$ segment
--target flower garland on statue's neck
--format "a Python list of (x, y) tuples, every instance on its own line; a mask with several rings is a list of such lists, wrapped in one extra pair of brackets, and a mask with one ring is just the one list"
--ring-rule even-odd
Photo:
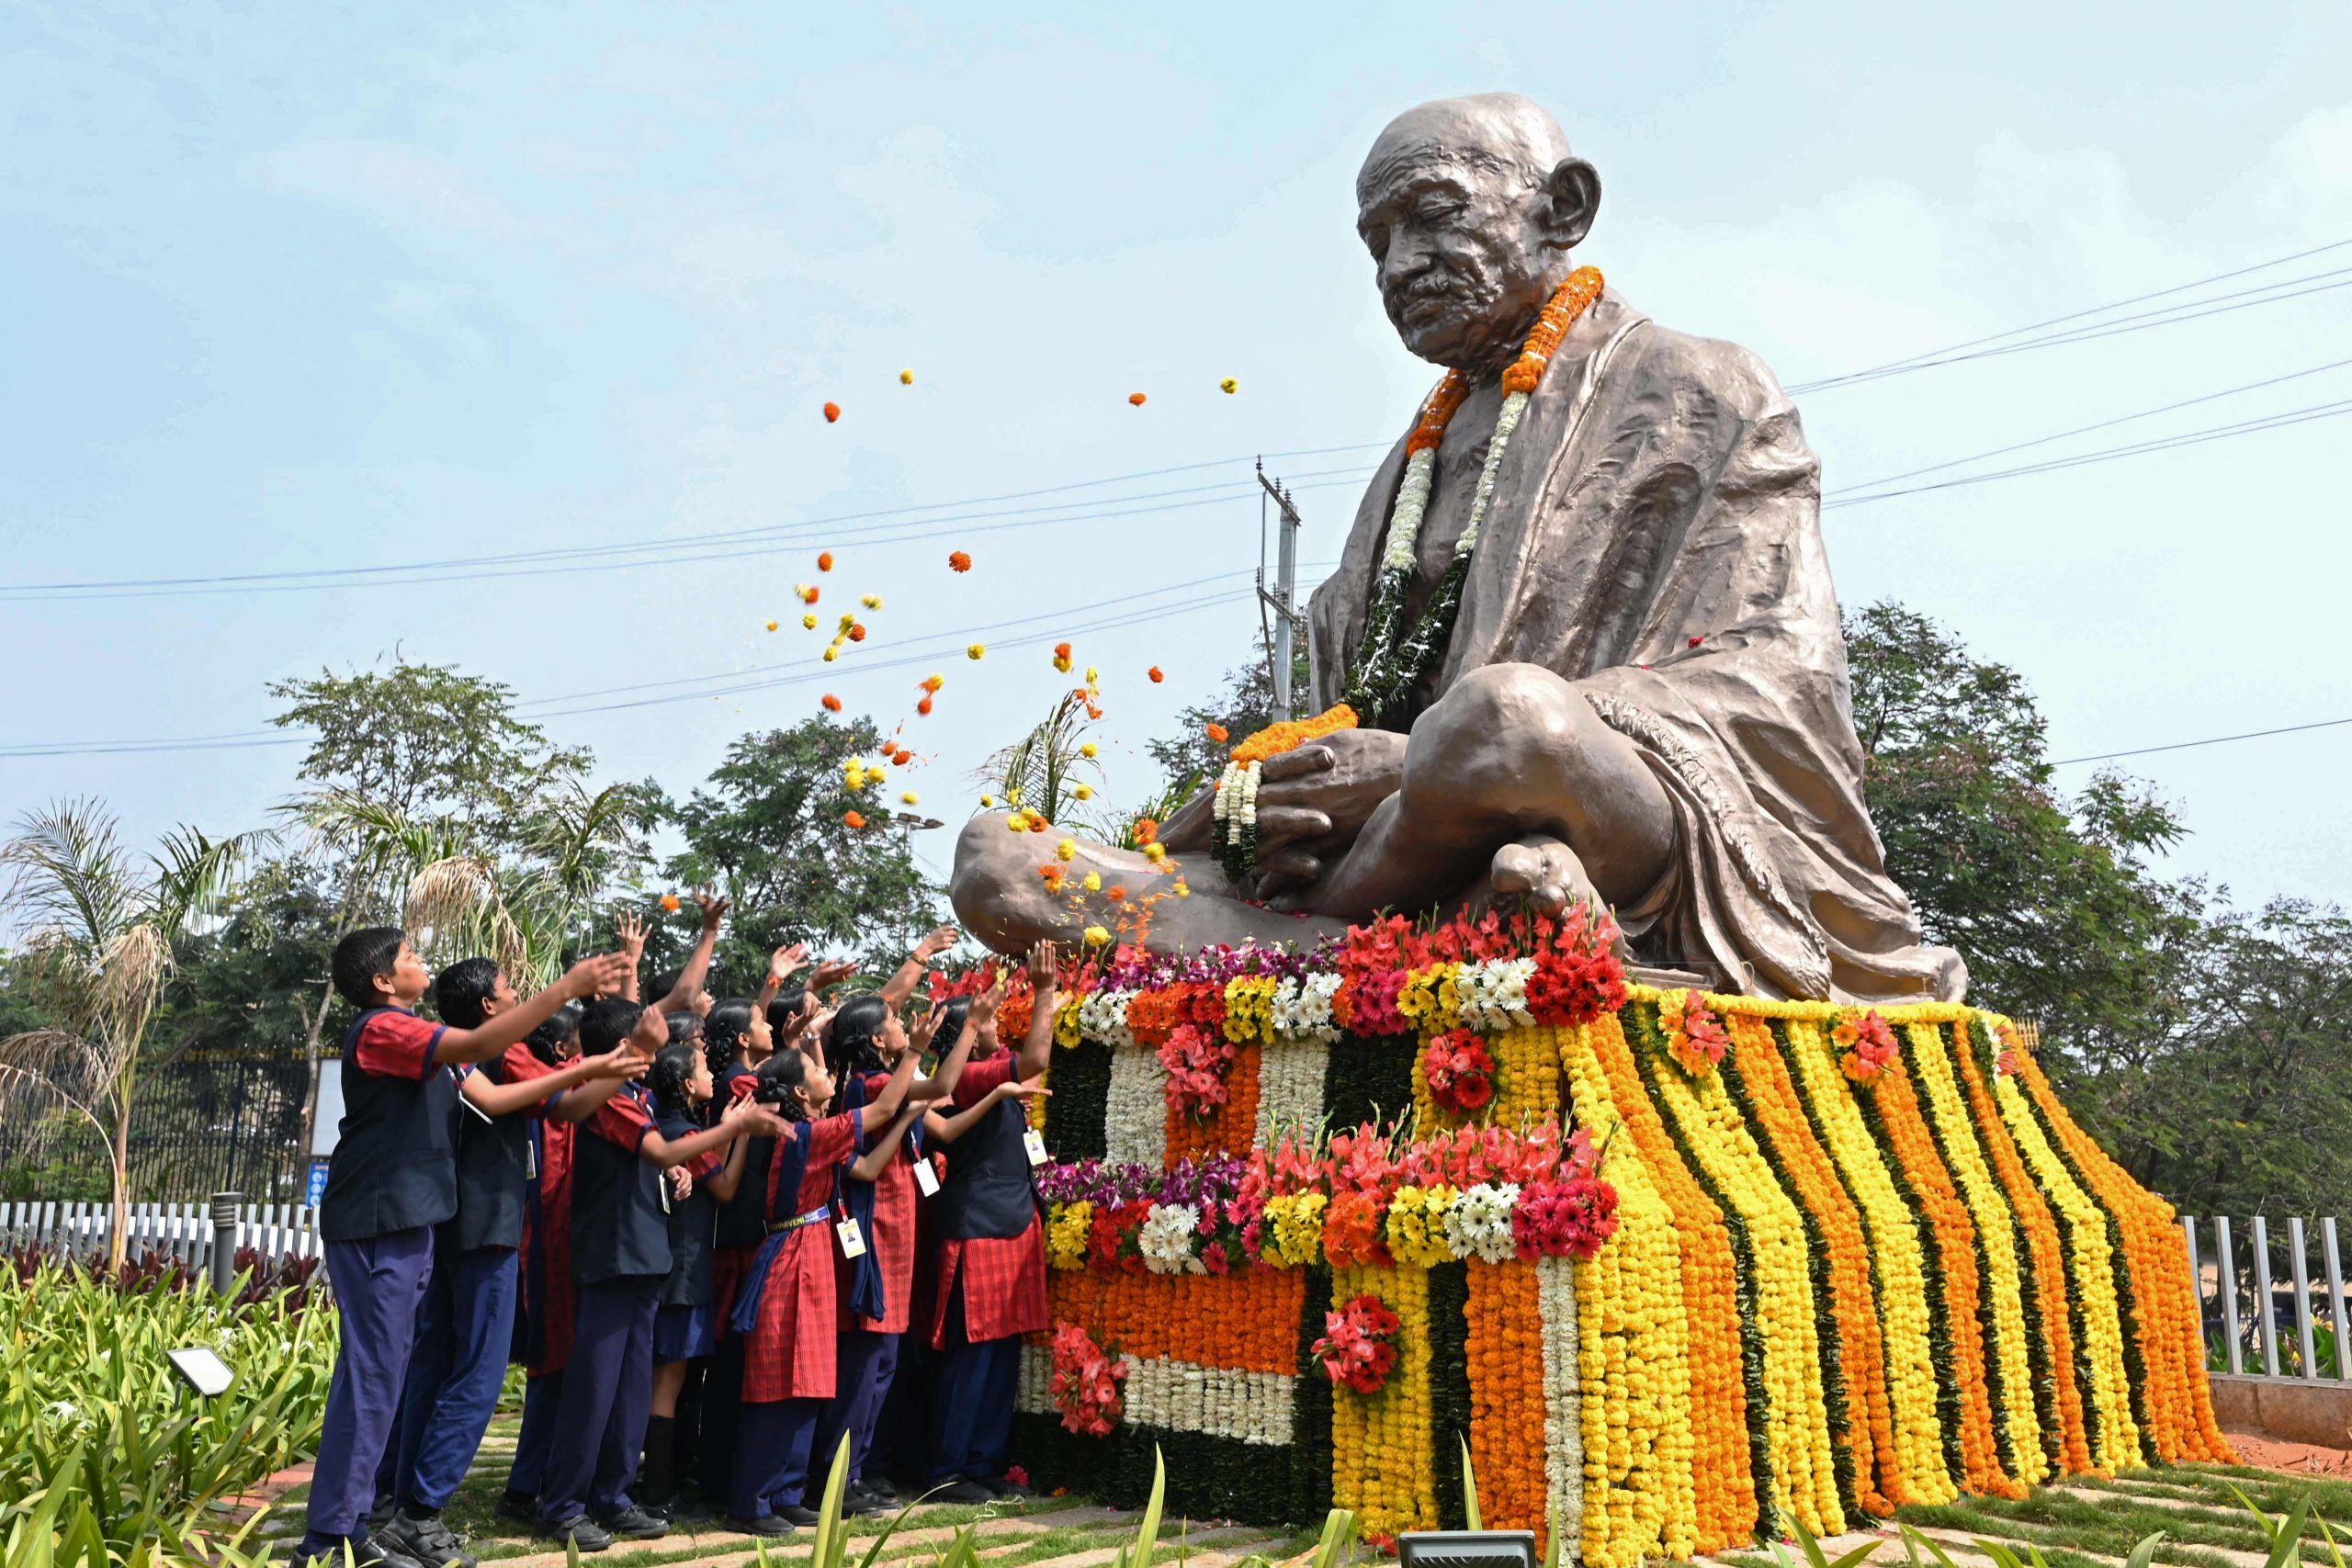
[(1350, 672), (1345, 701), (1371, 724), (1393, 728), (1403, 724), (1415, 692), (1449, 644), (1468, 572), (1506, 447), (1551, 357), (1568, 331), (1601, 293), (1604, 280), (1599, 270), (1586, 265), (1572, 272), (1544, 306), (1520, 355), (1500, 378), (1504, 399), (1477, 481), (1469, 518), (1424, 613), (1408, 631), (1405, 612), (1415, 573), (1418, 538), (1434, 489), (1436, 456), (1449, 422), (1470, 389), (1464, 373), (1450, 369), (1429, 399), (1407, 445), (1407, 462), (1391, 514), (1362, 641)]

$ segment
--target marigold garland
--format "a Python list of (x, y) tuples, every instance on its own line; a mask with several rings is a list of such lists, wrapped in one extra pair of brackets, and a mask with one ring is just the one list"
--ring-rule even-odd
[(1356, 1266), (1335, 1269), (1331, 1291), (1336, 1301), (1372, 1296), (1383, 1302), (1398, 1321), (1396, 1362), (1379, 1393), (1368, 1395), (1335, 1387), (1333, 1408), (1332, 1491), (1335, 1506), (1354, 1509), (1366, 1537), (1392, 1537), (1404, 1531), (1440, 1528), (1432, 1480), (1427, 1270)]

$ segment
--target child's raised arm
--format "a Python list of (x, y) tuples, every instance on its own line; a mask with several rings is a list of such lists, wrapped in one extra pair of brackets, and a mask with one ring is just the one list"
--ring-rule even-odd
[(708, 973), (720, 921), (729, 903), (726, 897), (701, 892), (696, 895), (703, 915), (703, 926), (696, 944), (669, 995), (649, 1003), (650, 1010), (660, 1014), (685, 1009), (702, 988)]
[(493, 1083), (481, 1072), (467, 1075), (460, 1090), (468, 1101), (486, 1114), (496, 1118), (523, 1111), (582, 1085), (596, 1083), (604, 1089), (579, 1114), (583, 1117), (621, 1082), (642, 1075), (648, 1064), (623, 1047), (598, 1056), (579, 1058), (546, 1073), (512, 1082)]
[(1024, 1080), (1043, 1074), (1049, 1063), (1056, 1021), (1058, 981), (1057, 952), (1052, 941), (1040, 941), (1032, 948), (1027, 965), (1034, 993), (1029, 1028), (1015, 1068), (1016, 1076)]
[(500, 1013), (473, 1029), (444, 1028), (432, 1049), (432, 1061), (441, 1065), (459, 1065), (485, 1061), (502, 1054), (548, 1020), (567, 1001), (593, 999), (607, 987), (619, 987), (628, 963), (624, 954), (612, 953), (582, 960), (554, 983), (512, 1009)]
[(959, 938), (958, 931), (952, 926), (938, 928), (922, 939), (910, 956), (883, 986), (880, 994), (894, 1012), (906, 1004), (928, 970), (931, 961), (952, 947)]
[[(994, 1019), (1005, 993), (1001, 976), (996, 983), (971, 1001), (958, 1039), (933, 1074), (910, 1087), (910, 1100), (925, 1101), (951, 1097), (976, 1043), (985, 1032), (992, 1032)], [(917, 1051), (930, 1042), (928, 1037), (911, 1047)]]
[[(901, 1054), (888, 1082), (880, 1092), (858, 1112), (862, 1130), (869, 1134), (894, 1119), (906, 1098), (920, 1053), (911, 1046)], [(934, 1032), (941, 1008), (935, 1007), (926, 1025)]]
[(877, 1180), (895, 1155), (899, 1143), (923, 1111), (911, 1102), (902, 1109), (883, 1136), (873, 1141), (872, 1146), (849, 1168), (848, 1175), (854, 1179), (870, 1184)]
[(1024, 1100), (1050, 1096), (1050, 1090), (1040, 1082), (1007, 1080), (997, 1085), (971, 1106), (944, 1118), (936, 1111), (926, 1111), (925, 1125), (927, 1134), (948, 1144), (957, 1142), (998, 1105), (1005, 1100), (1015, 1099)]

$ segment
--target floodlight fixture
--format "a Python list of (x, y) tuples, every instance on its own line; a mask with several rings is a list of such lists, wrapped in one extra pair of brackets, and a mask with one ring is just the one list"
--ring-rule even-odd
[(199, 1396), (208, 1398), (217, 1396), (227, 1390), (234, 1379), (233, 1370), (212, 1349), (201, 1346), (166, 1351), (166, 1358), (180, 1379)]
[(1401, 1568), (1537, 1568), (1538, 1559), (1536, 1534), (1524, 1530), (1461, 1530), (1404, 1533), (1396, 1538)]

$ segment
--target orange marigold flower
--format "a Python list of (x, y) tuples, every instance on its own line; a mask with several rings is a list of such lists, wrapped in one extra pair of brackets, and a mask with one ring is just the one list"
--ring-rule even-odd
[(908, 764), (912, 760), (912, 754), (910, 750), (904, 749), (895, 749), (891, 754), (891, 759), (894, 764), (902, 766)]
[(1206, 737), (1211, 742), (1221, 744), (1229, 739), (1229, 732), (1224, 726), (1213, 722), (1206, 725), (1204, 732)]
[(847, 629), (847, 635), (852, 642), (862, 642), (867, 635), (867, 629), (861, 624), (854, 624)]
[(822, 405), (822, 412), (827, 423), (837, 422), (841, 414), (841, 408), (836, 402), (828, 401)]
[(1154, 665), (1148, 671), (1148, 677), (1152, 683), (1161, 683), (1164, 679), (1164, 672), (1160, 667)]
[(1133, 825), (1133, 836), (1139, 846), (1151, 844), (1157, 840), (1159, 826), (1156, 819), (1146, 817), (1137, 818)]
[(661, 907), (665, 912), (675, 913), (681, 907), (681, 899), (675, 894), (666, 894), (660, 899)]
[(1072, 655), (1072, 646), (1069, 641), (1057, 642), (1054, 647), (1054, 657), (1058, 660), (1069, 660)]
[(952, 570), (959, 573), (968, 571), (972, 565), (971, 558), (967, 552), (959, 549), (951, 552), (948, 558), (948, 563)]
[(864, 829), (866, 825), (866, 818), (860, 813), (854, 809), (844, 812), (842, 819), (845, 825), (854, 829)]
[(1046, 830), (1047, 823), (1045, 818), (1038, 814), (1032, 814), (1029, 819), (1029, 830), (1035, 833), (1042, 833)]
[(1142, 407), (1147, 400), (1146, 394), (1139, 390), (1129, 395), (1128, 400), (1132, 406)]
[(831, 551), (823, 551), (817, 557), (817, 567), (821, 571), (829, 571), (832, 569), (834, 562), (834, 557)]
[(842, 704), (838, 695), (829, 693), (820, 697), (820, 704), (826, 711), (837, 713), (842, 711)]
[(800, 596), (804, 603), (812, 604), (818, 602), (820, 597), (820, 590), (814, 585), (803, 585), (800, 590)]
[(1126, 897), (1126, 891), (1122, 885), (1114, 885), (1106, 891), (1106, 896), (1111, 901), (1117, 902), (1124, 901)]
[(944, 676), (934, 673), (926, 677), (921, 684), (925, 692), (936, 694), (944, 685)]
[(1038, 871), (1044, 880), (1049, 884), (1058, 885), (1065, 874), (1062, 867), (1057, 863), (1048, 863), (1039, 866)]
[(917, 714), (927, 716), (933, 712), (933, 699), (927, 694), (918, 702), (916, 708)]

